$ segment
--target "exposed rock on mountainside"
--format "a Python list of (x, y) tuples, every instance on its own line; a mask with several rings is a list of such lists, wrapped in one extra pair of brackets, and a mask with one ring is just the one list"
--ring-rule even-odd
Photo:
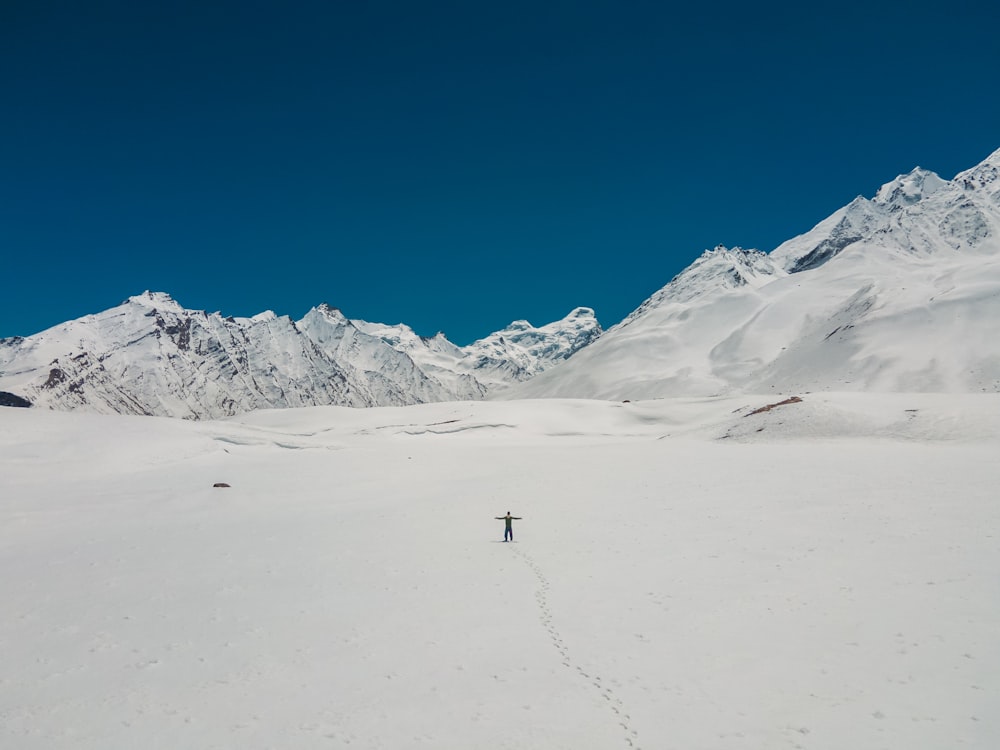
[(436, 401), (481, 399), (489, 389), (533, 374), (566, 357), (601, 333), (596, 320), (575, 310), (565, 321), (536, 329), (522, 321), (514, 324), (520, 335), (507, 338), (508, 364), (496, 355), (495, 335), (460, 350), (441, 335), (426, 340), (405, 326), (388, 326), (352, 320), (324, 303), (297, 322), (269, 311), (247, 319), (184, 309), (166, 293), (145, 292), (112, 309), (57, 326), (31, 337), (0, 340), (0, 384), (13, 395), (52, 409), (215, 419), (257, 409), (331, 404), (351, 406), (402, 405)]
[(31, 402), (14, 394), (5, 392), (0, 392), (0, 406), (26, 408), (31, 406)]

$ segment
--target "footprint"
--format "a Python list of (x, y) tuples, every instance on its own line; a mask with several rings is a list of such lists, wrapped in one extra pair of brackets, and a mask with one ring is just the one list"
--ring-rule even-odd
[[(552, 613), (547, 600), (549, 582), (538, 565), (530, 556), (511, 547), (512, 553), (520, 557), (534, 574), (540, 586), (533, 595), (539, 610), (539, 619), (561, 659), (561, 664), (568, 668), (572, 667), (597, 690), (615, 715), (617, 723), (627, 733), (624, 739), (627, 745), (634, 750), (640, 750), (633, 740), (638, 736), (636, 731), (631, 729), (629, 714), (623, 713), (624, 703), (614, 695), (613, 690), (603, 684), (600, 676), (592, 676), (579, 665), (575, 664), (558, 630), (553, 623)], [(614, 679), (610, 681), (615, 684), (619, 684)]]

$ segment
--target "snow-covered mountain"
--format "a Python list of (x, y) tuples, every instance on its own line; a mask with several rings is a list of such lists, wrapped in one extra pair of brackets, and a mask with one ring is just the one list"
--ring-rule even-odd
[(963, 392), (1000, 391), (1000, 154), (998, 150), (982, 163), (948, 181), (920, 167), (883, 185), (871, 200), (859, 197), (806, 233), (788, 241), (769, 253), (719, 247), (706, 253), (622, 321), (570, 361), (510, 390), (508, 396), (631, 399), (724, 393), (820, 390)]
[[(18, 398), (53, 409), (195, 418), (217, 418), (260, 409), (316, 405), (379, 406), (483, 398), (490, 389), (530, 376), (565, 358), (602, 332), (591, 311), (577, 309), (564, 320), (536, 329), (521, 320), (511, 325), (520, 335), (512, 338), (506, 330), (462, 349), (441, 335), (422, 339), (405, 325), (391, 326), (351, 320), (324, 303), (297, 322), (269, 311), (247, 319), (185, 309), (167, 294), (145, 292), (112, 309), (62, 324), (33, 336), (0, 340), (0, 393), (14, 404)], [(497, 340), (506, 341), (509, 364), (497, 355)]]
[(442, 335), (421, 338), (408, 327), (353, 320), (323, 304), (298, 321), (269, 312), (245, 319), (184, 309), (166, 294), (147, 292), (105, 312), (69, 322), (30, 337), (0, 340), (0, 405), (35, 404), (52, 408), (199, 418), (228, 416), (261, 408), (318, 405), (374, 406), (485, 398), (552, 397), (634, 399), (747, 392), (830, 390), (960, 392), (1000, 391), (1000, 154), (998, 150), (982, 163), (948, 181), (920, 167), (883, 185), (870, 200), (860, 196), (812, 229), (769, 252), (720, 247), (710, 250), (604, 335), (591, 309), (578, 307), (563, 320), (537, 328), (521, 320), (469, 346), (458, 348)]
[(497, 390), (511, 384), (525, 381), (565, 360), (597, 339), (602, 332), (592, 308), (578, 307), (562, 320), (537, 328), (525, 320), (514, 321), (506, 328), (476, 342), (463, 350), (464, 358), (456, 364), (460, 371), (472, 374), (481, 382)]

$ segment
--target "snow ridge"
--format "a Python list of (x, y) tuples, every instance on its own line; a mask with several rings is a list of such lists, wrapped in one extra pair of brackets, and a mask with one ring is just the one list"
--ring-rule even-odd
[(751, 392), (827, 390), (959, 392), (1000, 392), (1000, 172), (1000, 151), (949, 181), (920, 167), (883, 185), (871, 200), (860, 196), (804, 234), (789, 240), (769, 253), (719, 247), (707, 252), (593, 344), (570, 361), (510, 390), (504, 397), (566, 397), (630, 399)]

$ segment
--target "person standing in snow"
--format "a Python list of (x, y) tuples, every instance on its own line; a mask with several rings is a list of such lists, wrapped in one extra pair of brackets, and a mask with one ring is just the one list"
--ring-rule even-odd
[(515, 517), (510, 514), (509, 510), (506, 515), (501, 517), (495, 517), (496, 520), (504, 520), (505, 522), (504, 542), (513, 541), (512, 520), (521, 520), (521, 517)]

